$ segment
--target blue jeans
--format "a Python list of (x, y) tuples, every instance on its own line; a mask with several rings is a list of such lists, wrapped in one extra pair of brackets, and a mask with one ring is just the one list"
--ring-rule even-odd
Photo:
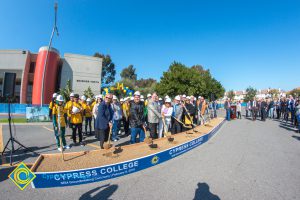
[(143, 142), (145, 138), (145, 134), (142, 128), (133, 128), (129, 129), (131, 130), (131, 136), (130, 143), (133, 144), (137, 141), (136, 140), (137, 135), (139, 135), (139, 142)]
[(274, 108), (270, 108), (270, 109), (268, 114), (269, 118), (273, 118), (273, 116)]
[(226, 117), (227, 121), (230, 121), (230, 115), (231, 109), (226, 109)]
[(120, 120), (115, 120), (113, 121), (112, 132), (112, 140), (113, 140), (117, 139), (117, 135), (120, 129)]

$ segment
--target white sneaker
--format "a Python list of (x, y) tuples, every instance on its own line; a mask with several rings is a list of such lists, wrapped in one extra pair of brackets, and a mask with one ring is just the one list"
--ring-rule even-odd
[(59, 146), (58, 151), (61, 151), (61, 148)]
[(67, 145), (63, 147), (66, 149), (70, 149), (70, 146)]

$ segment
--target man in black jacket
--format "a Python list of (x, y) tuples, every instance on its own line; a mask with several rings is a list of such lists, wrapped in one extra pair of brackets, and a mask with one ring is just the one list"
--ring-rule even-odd
[(131, 136), (130, 143), (133, 144), (137, 141), (136, 140), (137, 135), (139, 135), (139, 141), (142, 142), (143, 142), (145, 138), (145, 134), (143, 128), (145, 122), (144, 113), (144, 103), (140, 101), (140, 92), (138, 91), (134, 93), (134, 100), (130, 103), (130, 107), (129, 112), (130, 112), (129, 117), (129, 121), (131, 129)]
[[(185, 103), (183, 105), (183, 110), (184, 124), (188, 126), (192, 125), (193, 127), (193, 120), (195, 116), (196, 110), (196, 109), (190, 101), (190, 97), (187, 97)], [(189, 129), (187, 129), (187, 128), (183, 127), (184, 131)]]
[(264, 100), (266, 99), (262, 99), (260, 106), (261, 112), (261, 119), (262, 121), (266, 121), (266, 116), (267, 102)]

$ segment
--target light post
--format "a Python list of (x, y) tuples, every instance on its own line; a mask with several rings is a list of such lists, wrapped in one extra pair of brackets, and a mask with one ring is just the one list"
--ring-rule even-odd
[(45, 71), (48, 59), (49, 51), (51, 49), (53, 36), (54, 36), (54, 32), (56, 32), (58, 37), (58, 35), (59, 35), (56, 23), (57, 19), (57, 12), (58, 6), (57, 1), (54, 5), (55, 15), (55, 19), (54, 24), (51, 35), (47, 51), (45, 60), (43, 70), (42, 86), (41, 89), (41, 106), (42, 108), (44, 97), (44, 87)]

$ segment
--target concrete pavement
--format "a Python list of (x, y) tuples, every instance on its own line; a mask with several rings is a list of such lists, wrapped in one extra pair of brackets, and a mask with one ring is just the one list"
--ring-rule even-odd
[[(300, 172), (299, 168), (300, 164), (300, 134), (293, 132), (293, 127), (277, 121), (269, 120), (265, 122), (243, 119), (226, 122), (216, 135), (207, 143), (185, 154), (159, 165), (146, 170), (122, 177), (101, 182), (71, 187), (46, 189), (33, 189), (29, 187), (22, 192), (9, 180), (0, 179), (0, 195), (1, 199), (153, 199), (226, 199), (230, 200), (235, 199), (270, 199), (274, 200), (291, 199), (299, 199), (300, 195)], [(2, 170), (2, 174), (7, 174), (8, 168)]]

